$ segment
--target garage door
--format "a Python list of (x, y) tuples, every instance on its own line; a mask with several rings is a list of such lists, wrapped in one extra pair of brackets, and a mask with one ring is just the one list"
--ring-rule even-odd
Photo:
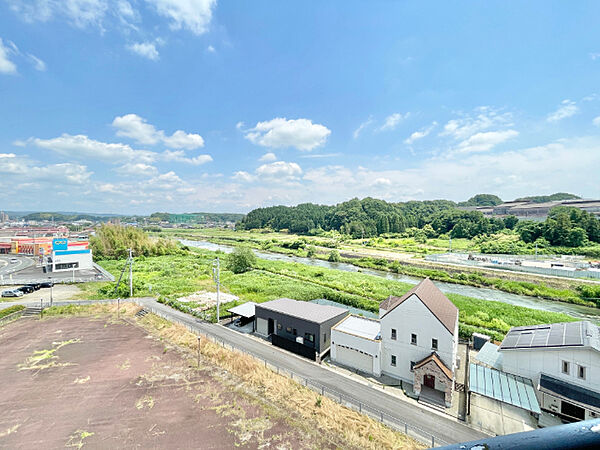
[(373, 357), (371, 356), (353, 349), (336, 345), (336, 361), (343, 365), (357, 369), (371, 374), (373, 370)]
[(257, 323), (257, 333), (262, 335), (264, 336), (268, 336), (268, 319), (258, 318), (256, 319)]

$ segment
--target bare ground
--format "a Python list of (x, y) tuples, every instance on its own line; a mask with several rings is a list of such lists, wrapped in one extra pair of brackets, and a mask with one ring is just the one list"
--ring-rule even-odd
[(325, 448), (334, 446), (316, 431), (311, 431), (288, 420), (281, 411), (258, 400), (250, 393), (245, 394), (228, 374), (203, 360), (199, 370), (194, 358), (162, 340), (149, 334), (141, 328), (123, 321), (117, 322), (109, 316), (92, 317), (58, 317), (41, 320), (22, 319), (0, 329), (0, 448), (199, 448), (208, 449), (240, 447), (247, 448)]

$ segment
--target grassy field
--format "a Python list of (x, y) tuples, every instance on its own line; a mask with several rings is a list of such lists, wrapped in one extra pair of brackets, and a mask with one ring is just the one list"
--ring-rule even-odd
[[(418, 244), (412, 238), (398, 239), (375, 238), (365, 241), (340, 241), (340, 234), (329, 234), (326, 238), (254, 231), (239, 231), (219, 229), (191, 229), (189, 230), (164, 230), (166, 236), (194, 239), (206, 239), (212, 242), (230, 245), (244, 244), (256, 249), (305, 257), (309, 246), (318, 246), (315, 257), (326, 260), (331, 249), (338, 248), (342, 255), (341, 261), (360, 267), (388, 271), (422, 278), (428, 277), (434, 280), (477, 287), (487, 287), (514, 294), (530, 296), (593, 307), (600, 304), (595, 295), (588, 299), (581, 288), (585, 283), (567, 279), (549, 279), (529, 274), (520, 274), (512, 272), (500, 273), (467, 267), (463, 268), (449, 267), (414, 258), (419, 255), (447, 251), (449, 241), (442, 239), (428, 239), (426, 244)], [(452, 239), (453, 250), (472, 251), (479, 251), (472, 240), (465, 239)]]
[[(391, 295), (400, 296), (409, 290), (413, 285), (359, 273), (353, 273), (286, 262), (267, 261), (259, 259), (254, 270), (238, 275), (224, 269), (221, 273), (221, 281), (224, 291), (237, 295), (243, 301), (263, 302), (281, 297), (288, 297), (306, 301), (318, 298), (324, 298), (377, 313), (379, 302)], [(215, 291), (212, 279), (212, 262), (217, 253), (203, 250), (194, 250), (185, 255), (152, 257), (137, 259), (134, 265), (134, 296), (154, 295), (174, 307), (185, 310), (198, 306), (192, 302), (181, 305), (176, 298), (200, 291)], [(460, 331), (462, 336), (467, 337), (475, 331), (490, 334), (499, 341), (511, 326), (575, 320), (566, 314), (545, 312), (511, 305), (450, 294), (448, 296), (460, 310)], [(83, 286), (82, 298), (114, 298), (114, 283), (90, 283)], [(101, 265), (118, 277), (124, 261), (100, 261)], [(225, 310), (236, 303), (223, 304), (221, 311), (222, 317), (226, 314)], [(210, 314), (215, 314), (214, 307)]]

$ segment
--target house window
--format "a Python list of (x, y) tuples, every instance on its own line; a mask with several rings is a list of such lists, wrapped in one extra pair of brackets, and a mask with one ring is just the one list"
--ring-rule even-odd
[(282, 329), (282, 326), (279, 322), (277, 325), (277, 329), (280, 330)]
[(580, 366), (579, 364), (578, 369), (578, 378), (585, 380), (586, 378), (586, 369), (584, 366)]
[(323, 340), (326, 344), (327, 340), (327, 333), (324, 333), (323, 336)]
[(292, 327), (286, 327), (286, 332), (290, 334), (292, 334)]
[(391, 355), (391, 364), (392, 366), (396, 366), (396, 357), (395, 355)]
[(392, 340), (396, 340), (397, 338), (397, 330), (395, 329), (391, 329), (391, 338)]
[(433, 350), (437, 350), (438, 348), (438, 340), (434, 338), (432, 338), (432, 342), (431, 347)]
[(310, 342), (314, 342), (314, 335), (309, 333), (305, 333), (304, 338), (306, 340)]
[(296, 336), (297, 334), (297, 329), (294, 328), (293, 331), (293, 335)]
[(417, 345), (417, 335), (413, 333), (412, 335), (411, 333), (411, 344), (413, 345)]
[(415, 361), (411, 361), (410, 364), (410, 371), (413, 372), (414, 368), (414, 367), (416, 363)]
[(562, 361), (562, 373), (565, 374), (569, 375), (570, 373), (570, 363), (567, 361)]

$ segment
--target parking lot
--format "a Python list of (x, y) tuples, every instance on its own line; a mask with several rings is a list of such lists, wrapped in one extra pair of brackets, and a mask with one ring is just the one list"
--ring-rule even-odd
[[(14, 297), (0, 297), (0, 302), (27, 301), (31, 302), (38, 301), (43, 298), (44, 303), (50, 302), (51, 292), (51, 288), (43, 288), (31, 293), (25, 294), (21, 297), (16, 298)], [(52, 297), (54, 301), (59, 301), (70, 300), (80, 292), (80, 290), (76, 285), (62, 284), (56, 284), (52, 289)], [(6, 290), (12, 290), (22, 285), (0, 285), (0, 293)]]

